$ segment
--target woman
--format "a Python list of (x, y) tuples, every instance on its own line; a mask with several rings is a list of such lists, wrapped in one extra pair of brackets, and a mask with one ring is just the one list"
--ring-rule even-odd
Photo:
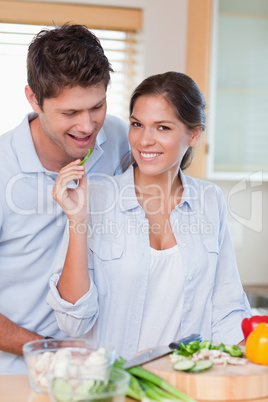
[[(71, 163), (60, 171), (52, 195), (69, 217), (69, 227), (56, 266), (56, 274), (51, 278), (48, 302), (55, 311), (60, 328), (71, 336), (85, 336), (90, 339), (97, 339), (111, 343), (116, 347), (118, 354), (128, 359), (138, 351), (161, 344), (165, 344), (192, 333), (200, 333), (204, 340), (211, 340), (215, 343), (237, 344), (243, 340), (241, 320), (252, 313), (242, 288), (236, 264), (234, 251), (227, 224), (225, 203), (220, 189), (211, 183), (185, 176), (182, 172), (190, 163), (193, 148), (198, 142), (205, 127), (205, 102), (202, 93), (191, 78), (181, 73), (169, 72), (146, 78), (136, 89), (131, 97), (129, 139), (134, 163), (121, 175), (90, 183), (89, 193), (83, 166), (79, 166), (80, 160)], [(67, 185), (72, 180), (80, 181), (77, 189), (68, 189)], [(90, 213), (87, 205), (90, 197)]]

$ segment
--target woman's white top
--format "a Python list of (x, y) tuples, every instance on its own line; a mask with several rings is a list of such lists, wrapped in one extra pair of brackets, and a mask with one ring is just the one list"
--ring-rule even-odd
[(147, 290), (142, 320), (141, 330), (138, 350), (148, 349), (153, 345), (167, 345), (171, 342), (177, 339), (179, 327), (181, 321), (181, 317), (183, 304), (183, 294), (184, 276), (185, 276), (178, 245), (166, 250), (157, 250), (150, 248), (151, 255), (149, 272)]

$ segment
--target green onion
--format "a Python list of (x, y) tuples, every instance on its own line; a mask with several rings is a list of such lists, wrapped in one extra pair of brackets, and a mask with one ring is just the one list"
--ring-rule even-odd
[(172, 395), (175, 396), (181, 400), (187, 402), (196, 402), (196, 401), (179, 390), (168, 383), (160, 377), (152, 373), (140, 366), (138, 366), (127, 369), (128, 372), (135, 376), (146, 380), (159, 387), (168, 392)]
[(83, 165), (89, 157), (91, 155), (92, 151), (92, 149), (90, 148), (87, 155), (86, 156), (79, 164), (79, 166)]
[(156, 386), (148, 381), (140, 379), (140, 383), (145, 390), (147, 396), (151, 399), (162, 402), (164, 398), (166, 400), (178, 401), (178, 398), (165, 391), (162, 388), (158, 387), (154, 387)]
[(135, 399), (140, 400), (144, 399), (145, 395), (145, 393), (140, 383), (136, 377), (130, 374), (130, 383), (127, 392), (127, 396), (128, 396)]
[[(168, 383), (160, 377), (154, 374), (140, 366), (136, 366), (125, 370), (131, 375), (130, 383), (127, 392), (127, 396), (142, 401), (146, 397), (152, 400), (159, 402), (164, 402), (168, 400), (174, 401), (195, 402), (196, 401), (179, 390)], [(114, 366), (122, 369), (122, 365), (127, 361), (121, 358), (115, 361)]]

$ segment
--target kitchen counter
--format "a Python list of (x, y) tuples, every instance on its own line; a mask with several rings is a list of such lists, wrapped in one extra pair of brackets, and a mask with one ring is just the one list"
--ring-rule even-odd
[(30, 386), (27, 374), (24, 375), (4, 375), (0, 376), (0, 401), (3, 402), (49, 402), (49, 396), (33, 391)]
[[(49, 396), (41, 393), (38, 393), (31, 389), (27, 374), (23, 375), (0, 375), (0, 402), (50, 402)], [(135, 402), (129, 398), (126, 398), (126, 402)]]
[[(33, 391), (30, 387), (27, 375), (0, 375), (0, 401), (3, 402), (49, 402), (49, 396)], [(256, 400), (240, 400), (236, 402), (268, 402), (268, 398), (263, 398)], [(135, 401), (127, 397), (125, 402), (133, 402)], [(234, 402), (232, 401), (224, 401), (227, 402)]]

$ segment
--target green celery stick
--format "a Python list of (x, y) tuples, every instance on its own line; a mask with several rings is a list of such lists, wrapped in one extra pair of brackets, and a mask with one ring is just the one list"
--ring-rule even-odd
[(83, 165), (89, 157), (91, 155), (92, 151), (92, 149), (90, 148), (87, 155), (86, 156), (79, 164), (79, 166)]

